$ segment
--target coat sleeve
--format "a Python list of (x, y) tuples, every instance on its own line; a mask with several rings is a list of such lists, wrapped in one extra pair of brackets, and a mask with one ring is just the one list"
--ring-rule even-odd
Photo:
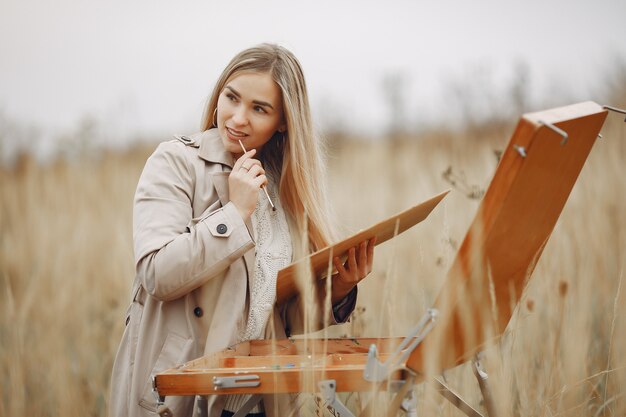
[(201, 216), (192, 219), (192, 203), (195, 181), (185, 153), (189, 151), (182, 143), (167, 142), (161, 144), (147, 162), (138, 184), (133, 207), (133, 233), (137, 278), (151, 296), (164, 301), (175, 299), (188, 293), (222, 272), (233, 262), (254, 246), (250, 233), (236, 207), (230, 202), (222, 207), (217, 199)]
[(279, 311), (287, 336), (303, 334), (309, 332), (314, 332), (323, 329), (326, 324), (330, 326), (344, 323), (349, 321), (350, 316), (354, 310), (357, 300), (358, 288), (356, 285), (346, 296), (331, 307), (330, 311), (324, 311), (324, 301), (322, 297), (318, 296), (314, 296), (315, 308), (308, 309), (312, 317), (307, 321), (305, 312), (304, 299), (300, 294), (279, 306)]

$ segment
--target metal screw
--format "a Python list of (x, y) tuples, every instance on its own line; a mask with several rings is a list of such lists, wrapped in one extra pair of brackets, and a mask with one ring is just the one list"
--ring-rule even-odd
[(524, 159), (527, 155), (525, 148), (521, 146), (517, 145), (513, 145), (513, 147)]

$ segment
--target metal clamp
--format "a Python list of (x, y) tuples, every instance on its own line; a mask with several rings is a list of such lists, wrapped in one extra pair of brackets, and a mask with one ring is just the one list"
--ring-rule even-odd
[(565, 131), (550, 123), (540, 120), (539, 119), (539, 123), (547, 127), (553, 131), (558, 134), (563, 138), (561, 142), (561, 145), (565, 145), (567, 143), (568, 139), (568, 135)]
[(336, 380), (325, 380), (319, 382), (320, 393), (323, 401), (324, 401), (323, 407), (327, 408), (334, 416), (347, 417), (355, 417), (353, 413), (338, 399), (336, 397)]
[(488, 379), (488, 375), (482, 364), (481, 360), (482, 358), (482, 352), (480, 352), (475, 355), (473, 362), (472, 360), (473, 369), (477, 378), (479, 378), (482, 380), (486, 380)]
[(244, 375), (240, 376), (220, 377), (213, 377), (213, 384), (215, 390), (232, 388), (255, 387), (260, 386), (260, 377), (257, 375)]
[(405, 338), (383, 364), (377, 359), (377, 349), (375, 344), (371, 345), (368, 352), (368, 358), (364, 373), (364, 379), (371, 382), (377, 382), (386, 380), (391, 372), (403, 365), (412, 352), (432, 329), (435, 323), (438, 313), (437, 309), (429, 309), (417, 325)]
[(401, 405), (402, 410), (406, 413), (407, 417), (417, 417), (417, 398), (414, 391), (411, 388), (403, 399)]

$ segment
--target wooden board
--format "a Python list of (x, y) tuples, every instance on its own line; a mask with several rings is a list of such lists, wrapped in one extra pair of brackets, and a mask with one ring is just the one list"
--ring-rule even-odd
[[(592, 101), (574, 105), (523, 115), (504, 153), (491, 183), (455, 259), (435, 305), (441, 314), (433, 331), (408, 360), (407, 365), (415, 371), (422, 372), (429, 366), (434, 372), (451, 367), (465, 361), (475, 353), (485, 341), (498, 337), (505, 329), (563, 208), (605, 120), (607, 111)], [(569, 137), (565, 143), (560, 135), (546, 126), (542, 122), (553, 124), (567, 133)], [(526, 158), (518, 152), (520, 146), (525, 149)]]
[[(398, 346), (403, 338), (365, 339), (337, 339), (319, 340), (287, 339), (274, 341), (268, 340), (256, 340), (239, 344), (227, 350), (192, 361), (179, 367), (161, 373), (156, 376), (156, 383), (159, 394), (164, 396), (177, 395), (233, 394), (244, 393), (283, 393), (314, 392), (318, 391), (318, 382), (329, 379), (336, 379), (338, 392), (352, 391), (357, 392), (385, 389), (387, 387), (367, 382), (363, 378), (369, 346), (376, 343), (379, 353), (379, 357), (383, 360)], [(241, 376), (258, 375), (260, 384), (256, 387), (234, 388), (221, 388), (215, 384), (214, 378)], [(399, 371), (392, 376), (396, 379), (403, 379), (403, 374)]]
[(298, 293), (297, 272), (302, 268), (306, 268), (309, 263), (313, 276), (321, 278), (328, 268), (330, 257), (344, 257), (349, 249), (356, 246), (365, 240), (376, 237), (376, 245), (381, 244), (398, 235), (424, 220), (447, 194), (449, 189), (419, 204), (348, 237), (337, 243), (322, 249), (297, 262), (290, 265), (278, 272), (277, 281), (277, 303), (281, 304)]

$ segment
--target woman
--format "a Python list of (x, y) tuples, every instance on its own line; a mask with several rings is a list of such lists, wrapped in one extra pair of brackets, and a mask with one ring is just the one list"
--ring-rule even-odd
[[(161, 144), (147, 162), (138, 184), (134, 204), (134, 241), (136, 273), (125, 330), (113, 369), (110, 412), (111, 416), (149, 416), (157, 411), (157, 398), (152, 388), (152, 374), (245, 340), (287, 336), (305, 329), (301, 299), (296, 297), (283, 305), (275, 306), (276, 272), (295, 260), (332, 242), (332, 229), (324, 203), (327, 199), (323, 185), (323, 168), (319, 141), (313, 134), (306, 88), (300, 64), (287, 49), (274, 45), (264, 44), (239, 53), (228, 65), (218, 80), (207, 106), (201, 132)], [(326, 323), (334, 324), (346, 321), (356, 303), (356, 284), (371, 271), (374, 241), (366, 241), (351, 250), (345, 263), (334, 260), (337, 273), (332, 276), (332, 310), (324, 317), (321, 308), (309, 319), (307, 331), (319, 329)], [(212, 396), (207, 399), (188, 397), (166, 397), (165, 406), (176, 416), (191, 416), (195, 408), (207, 407), (209, 416), (229, 416), (247, 399), (243, 396)], [(274, 404), (289, 407), (284, 402), (264, 401), (253, 410), (253, 415), (282, 415), (286, 411), (274, 409)], [(325, 296), (322, 284), (314, 301), (321, 306)]]

